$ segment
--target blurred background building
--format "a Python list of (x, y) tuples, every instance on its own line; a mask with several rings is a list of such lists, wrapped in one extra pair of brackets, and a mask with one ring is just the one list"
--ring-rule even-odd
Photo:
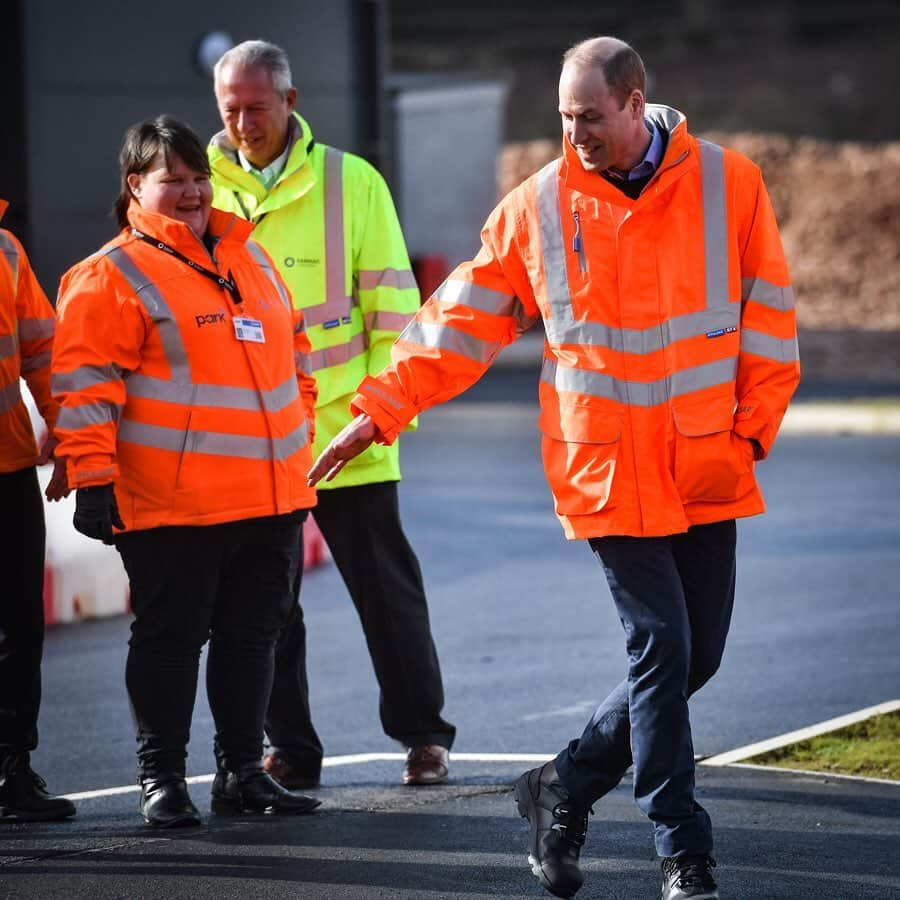
[(893, 96), (900, 72), (900, 4), (895, 0), (667, 0), (646, 0), (638, 5), (559, 0), (550, 4), (533, 0), (334, 0), (326, 5), (305, 0), (193, 0), (158, 0), (150, 7), (127, 6), (114, 0), (6, 0), (0, 40), (0, 96), (5, 115), (0, 144), (0, 194), (12, 202), (3, 224), (24, 239), (42, 283), (52, 298), (61, 272), (111, 237), (115, 229), (108, 211), (118, 188), (116, 152), (127, 124), (164, 112), (184, 118), (205, 138), (220, 128), (212, 93), (211, 64), (229, 44), (260, 36), (283, 45), (291, 57), (301, 113), (309, 119), (317, 139), (364, 155), (380, 168), (391, 184), (422, 287), (427, 294), (453, 264), (477, 250), (480, 226), (499, 195), (560, 152), (556, 86), (562, 50), (585, 37), (605, 33), (626, 38), (642, 53), (649, 67), (648, 98), (685, 110), (692, 130), (742, 149), (762, 166), (776, 206), (801, 303), (801, 326), (817, 331), (882, 331), (874, 357), (890, 360), (900, 377), (900, 106)]

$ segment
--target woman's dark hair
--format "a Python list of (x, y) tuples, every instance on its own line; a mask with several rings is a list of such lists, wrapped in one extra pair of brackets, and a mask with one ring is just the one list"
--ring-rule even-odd
[(162, 152), (168, 168), (172, 167), (172, 156), (179, 156), (190, 169), (210, 174), (210, 167), (205, 148), (196, 134), (187, 124), (167, 115), (160, 116), (131, 125), (126, 131), (119, 155), (121, 182), (120, 191), (114, 205), (114, 213), (120, 228), (127, 225), (127, 209), (133, 197), (127, 181), (129, 175), (133, 173), (141, 174), (149, 169), (158, 152)]

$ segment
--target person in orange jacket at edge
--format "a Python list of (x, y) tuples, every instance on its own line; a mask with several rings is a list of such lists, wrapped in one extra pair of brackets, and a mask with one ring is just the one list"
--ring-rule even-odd
[(316, 495), (303, 479), (310, 463), (316, 389), (309, 371), (309, 346), (302, 317), (264, 250), (250, 239), (251, 225), (211, 206), (212, 190), (205, 148), (187, 125), (164, 115), (128, 128), (120, 153), (121, 190), (115, 206), (121, 232), (96, 253), (74, 266), (61, 279), (51, 385), (61, 407), (57, 423), (58, 454), (66, 458), (69, 485), (76, 490), (75, 529), (117, 547), (128, 575), (133, 615), (125, 678), (137, 733), (141, 812), (148, 825), (163, 828), (200, 824), (185, 783), (187, 747), (202, 647), (208, 638), (207, 693), (216, 729), (217, 772), (212, 787), (213, 812), (306, 813), (320, 801), (284, 789), (261, 769), (263, 720), (272, 679), (275, 642), (292, 600), (292, 584), (300, 565), (300, 528)]
[(646, 102), (644, 65), (632, 47), (610, 36), (580, 42), (565, 54), (558, 88), (564, 153), (505, 197), (487, 220), (478, 256), (453, 271), (394, 344), (391, 366), (362, 382), (351, 408), (357, 416), (317, 459), (309, 484), (333, 475), (371, 441), (391, 442), (414, 415), (463, 391), (479, 378), (503, 348), (541, 318), (546, 334), (539, 387), (543, 461), (558, 515), (568, 539), (587, 539), (604, 570), (627, 639), (627, 676), (600, 705), (583, 732), (552, 761), (519, 777), (514, 790), (519, 812), (530, 824), (529, 862), (544, 888), (559, 897), (572, 897), (584, 882), (578, 861), (590, 810), (634, 766), (634, 800), (653, 825), (657, 853), (662, 859), (662, 900), (717, 898), (710, 817), (696, 800), (688, 699), (719, 667), (731, 616), (735, 581), (736, 518), (765, 511), (753, 466), (769, 454), (799, 376), (793, 293), (774, 215), (759, 169), (741, 154), (691, 136), (682, 112)]
[[(38, 745), (37, 725), (41, 695), (41, 664), (44, 634), (43, 588), (46, 532), (43, 505), (35, 466), (48, 463), (54, 456), (57, 441), (53, 434), (59, 406), (50, 394), (50, 358), (56, 314), (38, 283), (22, 244), (6, 229), (0, 229), (0, 506), (4, 510), (2, 536), (0, 540), (0, 571), (4, 572), (3, 601), (0, 605), (0, 821), (62, 820), (76, 814), (75, 804), (63, 797), (49, 797), (44, 780), (30, 768), (30, 754)], [(21, 395), (20, 378), (24, 378), (49, 431), (38, 449), (27, 408)], [(68, 494), (63, 461), (57, 458), (45, 494), (49, 500), (57, 500)], [(8, 206), (0, 199), (0, 219)]]

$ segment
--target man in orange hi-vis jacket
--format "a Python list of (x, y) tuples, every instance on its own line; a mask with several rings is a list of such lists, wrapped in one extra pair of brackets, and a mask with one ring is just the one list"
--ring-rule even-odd
[[(50, 392), (50, 354), (54, 331), (55, 314), (35, 277), (23, 247), (11, 233), (0, 228), (0, 502), (4, 525), (0, 539), (0, 570), (3, 580), (0, 605), (0, 821), (62, 820), (76, 813), (71, 800), (48, 796), (43, 780), (30, 767), (30, 754), (38, 745), (37, 725), (41, 693), (41, 664), (44, 630), (43, 586), (46, 531), (43, 506), (35, 466), (50, 461), (57, 442), (52, 433), (59, 407)], [(21, 395), (20, 378), (24, 379), (49, 430), (38, 449), (28, 411)], [(47, 498), (56, 500), (68, 493), (63, 462), (59, 460), (46, 490)], [(0, 200), (0, 218), (8, 203)]]
[(687, 701), (718, 669), (729, 625), (734, 594), (736, 519), (765, 510), (753, 466), (768, 455), (799, 377), (793, 294), (776, 223), (759, 169), (740, 154), (691, 136), (683, 113), (645, 102), (643, 62), (631, 46), (605, 36), (578, 44), (565, 54), (559, 88), (564, 153), (503, 199), (485, 224), (479, 255), (455, 269), (394, 344), (391, 367), (363, 381), (351, 407), (358, 417), (327, 448), (310, 472), (310, 482), (332, 475), (371, 441), (391, 442), (414, 415), (467, 389), (510, 342), (541, 318), (546, 334), (539, 390), (543, 461), (566, 536), (587, 539), (603, 567), (628, 641), (628, 675), (604, 700), (586, 727), (552, 762), (525, 773), (516, 784), (517, 809), (531, 824), (529, 860), (543, 886), (558, 897), (572, 897), (583, 883), (579, 860), (591, 805), (615, 786), (633, 763), (635, 801), (652, 822), (662, 867), (662, 900), (717, 898), (710, 819), (694, 795), (694, 760)]

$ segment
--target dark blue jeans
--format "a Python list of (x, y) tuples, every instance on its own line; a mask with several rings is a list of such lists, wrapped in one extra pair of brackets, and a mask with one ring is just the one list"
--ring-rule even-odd
[(736, 529), (734, 519), (690, 528), (686, 533), (658, 538), (612, 537), (593, 539), (589, 543), (602, 564), (627, 638), (628, 675), (600, 705), (580, 737), (558, 755), (555, 766), (563, 783), (576, 800), (588, 806), (615, 787), (633, 762), (635, 802), (654, 824), (657, 853), (661, 856), (709, 853), (712, 849), (712, 830), (708, 814), (694, 799), (694, 757), (687, 698), (709, 680), (720, 664), (731, 617), (734, 596)]

